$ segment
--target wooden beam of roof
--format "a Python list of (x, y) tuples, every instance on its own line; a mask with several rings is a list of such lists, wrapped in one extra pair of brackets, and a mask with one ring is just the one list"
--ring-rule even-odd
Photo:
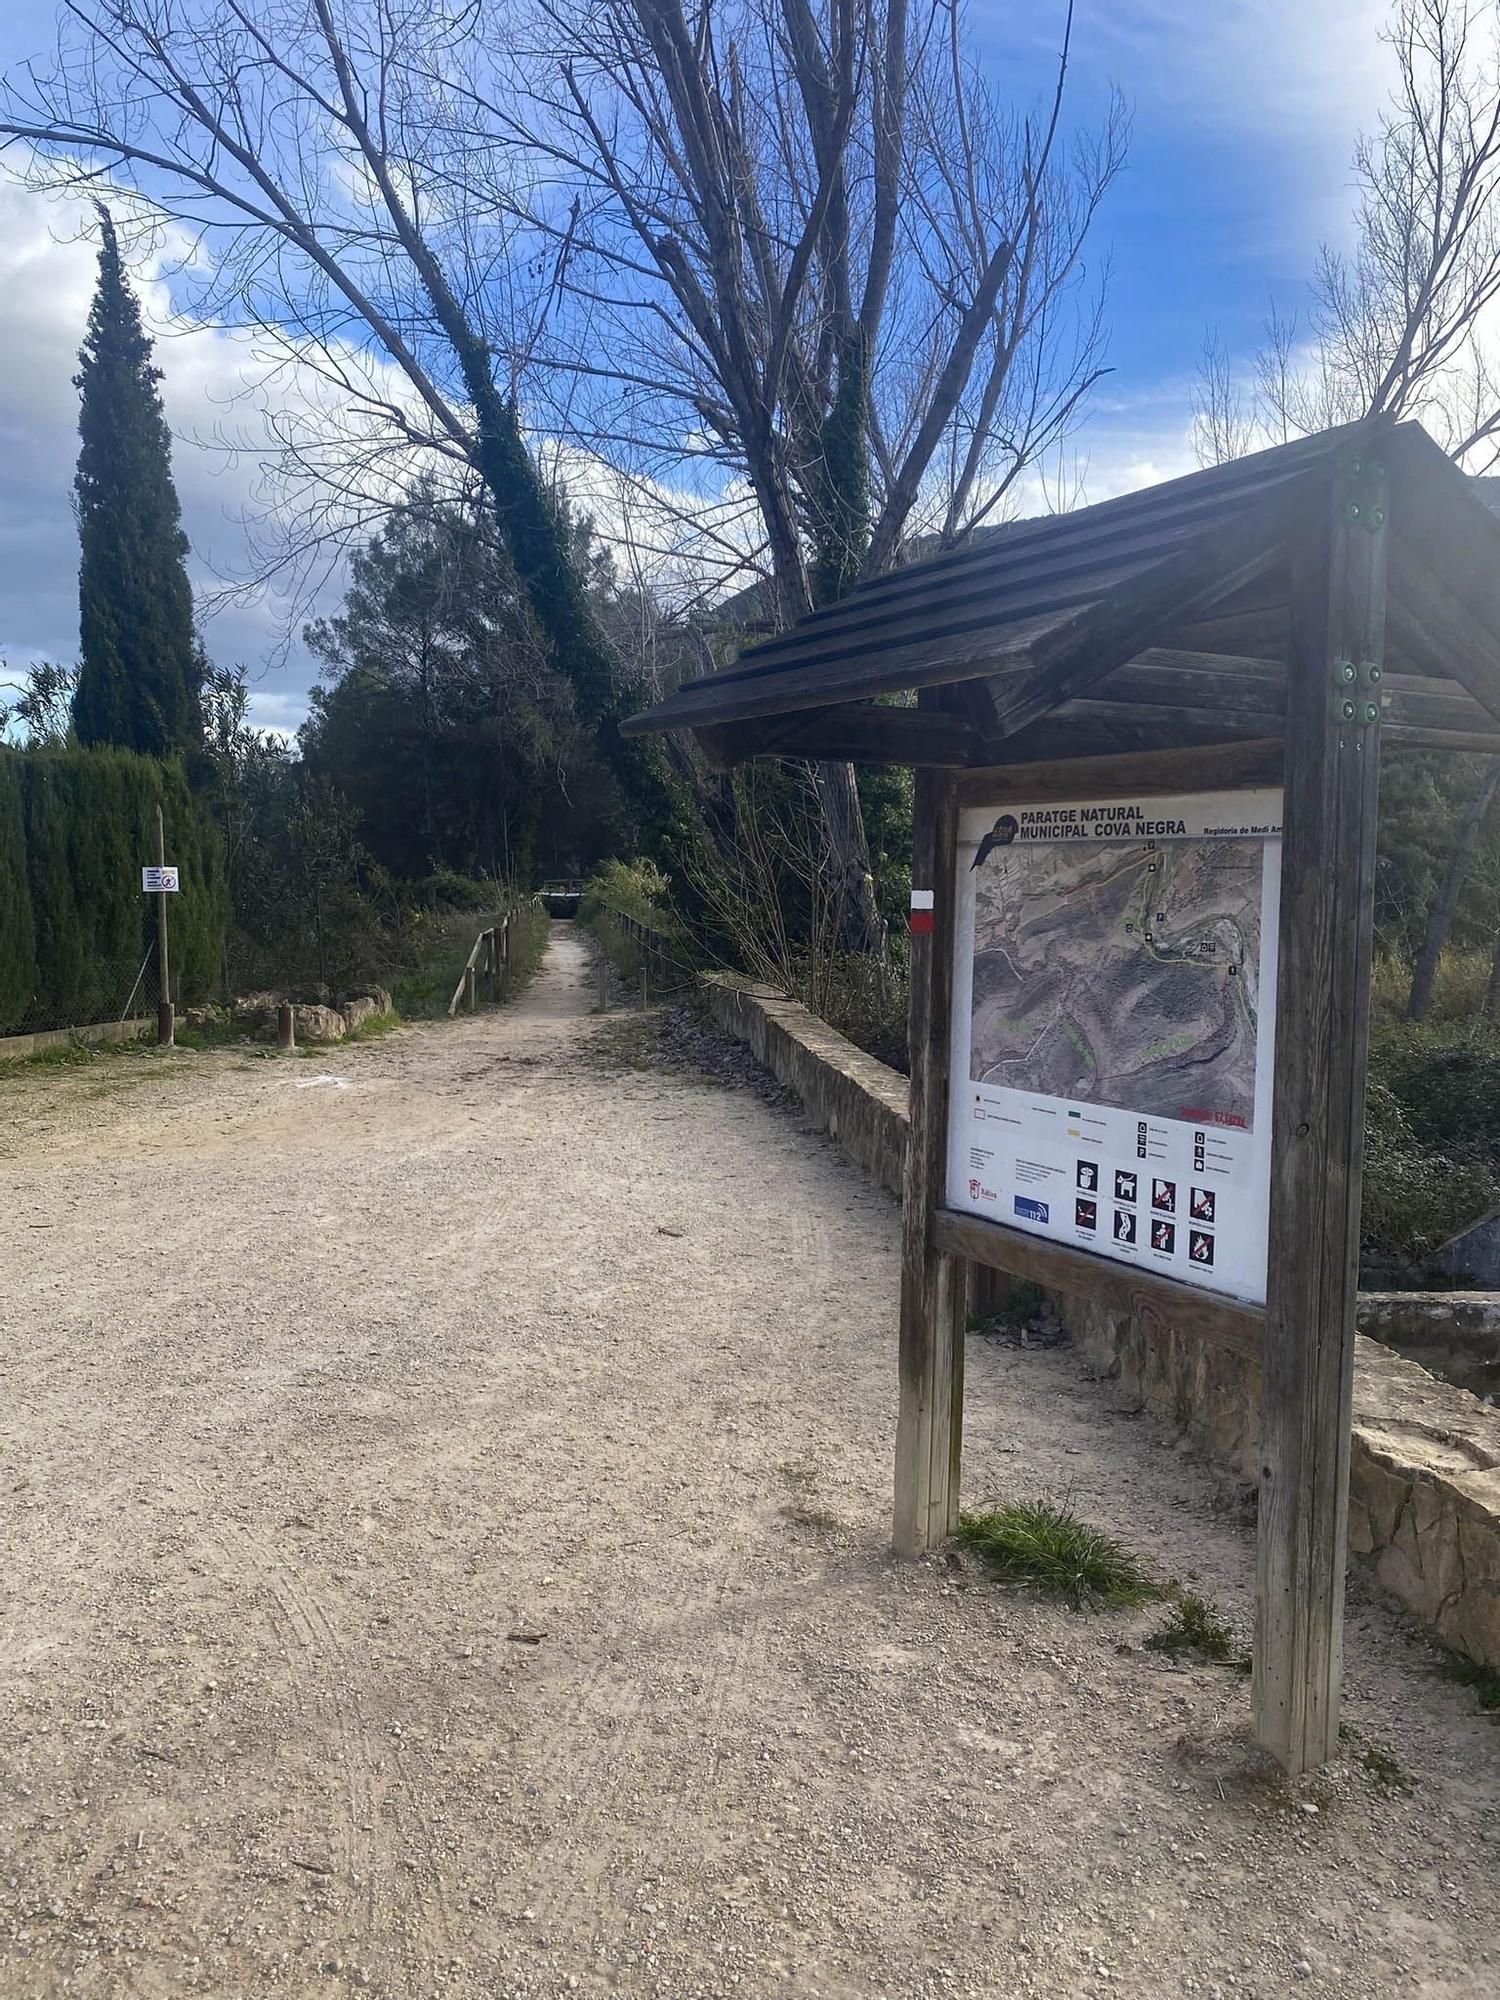
[(850, 761), (864, 764), (962, 769), (973, 761), (981, 741), (972, 725), (961, 717), (913, 708), (848, 703), (822, 710), (801, 710), (785, 716), (736, 721), (700, 728), (695, 733), (711, 763), (721, 769), (756, 756), (804, 757), (822, 761)]
[(1490, 715), (1500, 715), (1500, 524), (1432, 439), (1416, 424), (1403, 424), (1388, 439), (1392, 463), (1400, 478), (1392, 479), (1389, 600), (1401, 649), (1433, 672), (1458, 678)]
[(1500, 632), (1494, 632), (1458, 597), (1443, 587), (1420, 552), (1410, 546), (1399, 533), (1389, 537), (1387, 623), (1392, 636), (1406, 656), (1429, 667), (1433, 675), (1448, 675), (1459, 680), (1489, 717), (1500, 719)]
[(1021, 747), (1020, 739), (1008, 745), (1006, 761), (968, 771), (955, 782), (960, 804), (1076, 798), (1106, 798), (1279, 784), (1283, 769), (1283, 743), (1279, 738), (1186, 748), (1180, 744), (1104, 756), (1081, 750), (1027, 762), (1016, 761), (1010, 754)]
[[(1251, 739), (1282, 728), (1281, 717), (1263, 711), (1084, 698), (1066, 703), (1047, 719), (1063, 727), (1078, 723), (1120, 728), (1147, 723), (1160, 726), (1165, 737), (1181, 741)], [(1454, 753), (1479, 752), (1488, 754), (1500, 749), (1500, 728), (1474, 704), (1469, 705), (1479, 724), (1456, 727), (1435, 723), (1404, 721), (1401, 705), (1388, 701), (1380, 733), (1386, 745), (1393, 748), (1422, 748)]]
[(1218, 525), (1233, 524), (1256, 506), (1268, 506), (1308, 476), (1283, 472), (1282, 477), (1224, 495), (1211, 506), (1180, 504), (1167, 521), (1087, 526), (1085, 515), (1045, 523), (1047, 532), (1018, 544), (1006, 532), (981, 545), (981, 560), (956, 577), (933, 563), (921, 563), (861, 586), (837, 604), (807, 615), (786, 633), (748, 649), (735, 666), (682, 684), (688, 689), (782, 673), (807, 662), (839, 659), (877, 639), (882, 646), (917, 633), (969, 629), (972, 625), (1027, 615), (1028, 604), (1075, 602), (1098, 594), (1113, 570), (1122, 574), (1201, 542)]
[(652, 710), (624, 720), (621, 733), (630, 736), (668, 728), (699, 728), (713, 724), (869, 700), (879, 695), (944, 684), (1012, 666), (1029, 665), (1031, 643), (1071, 616), (1067, 610), (1054, 608), (998, 632), (990, 625), (965, 636), (909, 644), (890, 653), (863, 653), (825, 668), (811, 667), (742, 682), (713, 679), (691, 689), (684, 688)]
[[(1224, 713), (1282, 717), (1286, 708), (1286, 672), (1277, 662), (1152, 648), (1115, 672), (1093, 690), (1096, 701), (1111, 704), (1153, 704)], [(1385, 721), (1392, 726), (1484, 735), (1493, 734), (1496, 720), (1457, 681), (1387, 673), (1380, 683)]]
[(1305, 517), (1309, 488), (1301, 483), (1278, 503), (1226, 524), (1200, 540), (1192, 548), (1145, 571), (1072, 622), (1058, 624), (1028, 648), (1036, 670), (996, 704), (998, 727), (1006, 734), (1015, 733), (1071, 697), (1084, 693), (1159, 637), (1162, 628), (1209, 606), (1235, 591), (1280, 558), (1287, 538)]

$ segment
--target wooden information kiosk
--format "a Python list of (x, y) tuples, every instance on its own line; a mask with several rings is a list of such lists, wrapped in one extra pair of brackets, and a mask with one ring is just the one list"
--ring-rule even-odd
[(984, 1264), (1263, 1362), (1254, 1708), (1257, 1737), (1294, 1774), (1337, 1752), (1377, 799), (1382, 747), (1500, 754), (1500, 524), (1419, 426), (1372, 419), (1069, 515), (1019, 523), (874, 580), (625, 725), (631, 733), (689, 728), (716, 766), (764, 755), (914, 766), (910, 1141), (905, 1185), (894, 1540), (906, 1552), (932, 1548), (958, 1521), (968, 1268)]

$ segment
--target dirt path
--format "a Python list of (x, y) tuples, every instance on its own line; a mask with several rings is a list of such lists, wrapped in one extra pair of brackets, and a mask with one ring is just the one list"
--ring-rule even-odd
[[(1352, 1754), (1376, 1745), (1415, 1789), (1387, 1788), (1360, 1762), (1297, 1794), (1245, 1777), (1243, 1682), (1221, 1668), (1177, 1672), (1138, 1645), (1158, 1613), (1089, 1619), (1008, 1598), (947, 1561), (903, 1567), (886, 1557), (898, 1234), (896, 1211), (782, 1109), (699, 1078), (609, 1065), (579, 942), (560, 926), (542, 973), (517, 1008), (304, 1062), (194, 1056), (0, 1083), (0, 1995), (559, 1997), (563, 1995), (877, 1997), (1475, 1997), (1500, 1990), (1500, 1735), (1383, 1609), (1356, 1600), (1350, 1643)], [(1248, 1529), (1201, 1464), (1146, 1418), (1128, 1422), (1070, 1352), (1024, 1353), (973, 1341), (968, 1493), (1061, 1492), (1242, 1619), (1252, 1563)]]

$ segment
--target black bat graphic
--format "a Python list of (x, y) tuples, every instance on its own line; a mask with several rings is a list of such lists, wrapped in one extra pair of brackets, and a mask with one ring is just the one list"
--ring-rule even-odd
[(991, 830), (983, 837), (971, 866), (971, 871), (977, 869), (996, 848), (1006, 847), (1013, 843), (1019, 833), (1019, 823), (1013, 815), (1003, 814), (995, 823)]

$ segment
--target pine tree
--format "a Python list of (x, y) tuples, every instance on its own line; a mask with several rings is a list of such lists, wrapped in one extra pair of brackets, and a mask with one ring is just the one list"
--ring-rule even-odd
[(134, 295), (126, 281), (111, 217), (102, 207), (99, 276), (75, 385), (81, 391), (79, 460), (75, 482), (81, 539), (80, 594), (81, 660), (73, 713), (77, 735), (83, 744), (115, 744), (155, 756), (195, 752), (201, 741), (199, 687), (184, 536), (170, 465), (170, 441), (157, 384), (161, 379)]

